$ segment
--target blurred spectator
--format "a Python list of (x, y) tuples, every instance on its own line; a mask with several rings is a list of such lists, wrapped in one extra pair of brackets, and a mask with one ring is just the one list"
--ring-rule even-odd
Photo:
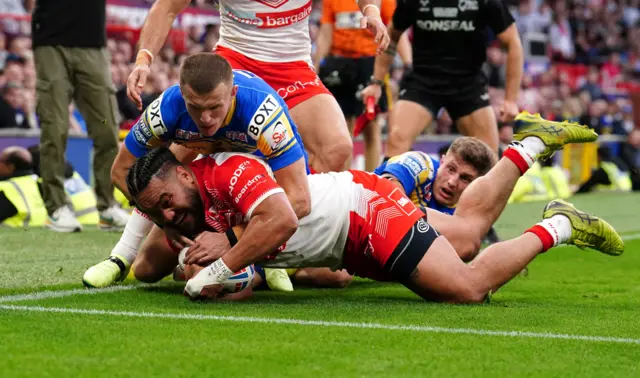
[(25, 104), (24, 89), (19, 82), (7, 82), (1, 92), (2, 95), (0, 99), (0, 127), (28, 129), (30, 126), (25, 110)]
[(552, 24), (549, 31), (549, 37), (553, 55), (556, 59), (564, 61), (571, 61), (575, 55), (575, 51), (571, 27), (568, 21), (564, 1), (558, 1), (556, 4), (555, 11)]
[(603, 92), (601, 88), (599, 83), (600, 79), (600, 75), (599, 71), (596, 66), (590, 66), (587, 76), (587, 81), (584, 85), (580, 90), (588, 92), (592, 100), (596, 100), (603, 97)]
[(9, 179), (14, 177), (18, 177), (33, 174), (34, 172), (32, 156), (28, 150), (22, 147), (16, 146), (9, 146), (0, 152), (0, 181)]

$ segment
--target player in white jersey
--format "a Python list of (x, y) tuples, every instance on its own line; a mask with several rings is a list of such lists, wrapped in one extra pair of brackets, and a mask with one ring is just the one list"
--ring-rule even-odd
[[(180, 164), (166, 147), (136, 161), (127, 177), (127, 186), (139, 209), (149, 215), (159, 226), (188, 235), (201, 234), (206, 242), (192, 244), (183, 262), (207, 267), (188, 280), (185, 291), (190, 297), (217, 297), (224, 281), (235, 271), (258, 261), (268, 267), (325, 267), (346, 270), (358, 276), (384, 281), (397, 280), (425, 299), (464, 303), (480, 302), (516, 275), (539, 254), (559, 244), (569, 244), (593, 248), (610, 255), (620, 255), (624, 249), (623, 241), (609, 224), (560, 200), (553, 201), (546, 206), (542, 221), (527, 230), (518, 238), (494, 244), (467, 266), (446, 238), (435, 230), (441, 221), (436, 217), (428, 223), (425, 214), (393, 183), (381, 177), (362, 171), (350, 171), (309, 176), (312, 206), (311, 214), (298, 221), (282, 190), (275, 181), (267, 165), (260, 159), (244, 154), (224, 153), (208, 156), (187, 166)], [(522, 142), (513, 144), (502, 159), (487, 175), (474, 181), (464, 193), (460, 201), (467, 218), (459, 217), (459, 222), (474, 223), (470, 213), (476, 213), (475, 218), (497, 217), (502, 210), (517, 179), (539, 158), (546, 158), (567, 143), (594, 141), (598, 136), (586, 128), (568, 124), (559, 124), (552, 130), (530, 127), (518, 137)], [(167, 241), (163, 243), (161, 230), (157, 228), (148, 241), (151, 245), (146, 261), (135, 261), (143, 269), (171, 269), (179, 256)], [(234, 226), (244, 226), (238, 241), (235, 231)], [(224, 229), (226, 234), (210, 232)]]
[[(337, 102), (324, 86), (311, 65), (311, 44), (308, 24), (312, 6), (312, 0), (220, 0), (221, 25), (220, 38), (215, 51), (226, 58), (234, 68), (250, 71), (264, 79), (285, 100), (309, 154), (309, 166), (317, 172), (342, 171), (352, 151), (352, 144), (344, 117)], [(135, 69), (128, 78), (127, 94), (141, 108), (140, 94), (145, 83), (153, 57), (163, 45), (173, 22), (177, 15), (189, 4), (190, 0), (157, 0), (153, 5), (142, 29)], [(389, 38), (378, 8), (379, 0), (357, 0), (364, 15), (361, 21), (361, 26), (370, 30), (375, 36), (380, 52), (388, 45)]]

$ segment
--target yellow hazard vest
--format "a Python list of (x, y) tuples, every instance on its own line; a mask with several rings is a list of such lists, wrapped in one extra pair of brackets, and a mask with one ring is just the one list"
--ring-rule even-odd
[(99, 221), (99, 214), (97, 208), (97, 201), (93, 190), (88, 186), (79, 173), (75, 172), (72, 177), (64, 181), (65, 191), (71, 202), (71, 206), (79, 222), (84, 225), (97, 225)]
[(38, 187), (38, 176), (34, 175), (28, 175), (0, 181), (0, 189), (12, 203), (16, 207), (18, 214), (10, 218), (3, 221), (1, 225), (18, 228), (23, 227), (32, 227), (44, 225), (48, 215)]
[(600, 184), (596, 186), (596, 190), (601, 191), (631, 191), (632, 187), (632, 182), (629, 173), (624, 171), (620, 170), (616, 164), (612, 162), (602, 161), (599, 166), (606, 172), (611, 184), (607, 185)]
[(542, 179), (540, 164), (535, 163), (523, 176), (519, 178), (507, 203), (530, 202), (548, 200), (549, 195)]
[(571, 197), (572, 193), (570, 186), (569, 179), (562, 167), (556, 165), (542, 168), (542, 180), (549, 194), (549, 199), (561, 198), (564, 199)]
[(123, 209), (132, 209), (132, 207), (129, 203), (129, 201), (126, 197), (118, 188), (114, 188), (114, 197), (115, 199), (120, 205)]

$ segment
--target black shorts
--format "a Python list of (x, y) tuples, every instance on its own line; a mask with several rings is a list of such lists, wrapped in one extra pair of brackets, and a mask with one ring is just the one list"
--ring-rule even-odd
[(404, 100), (414, 102), (424, 107), (436, 118), (440, 109), (445, 108), (454, 122), (476, 110), (486, 107), (490, 105), (489, 98), (487, 80), (483, 73), (478, 73), (475, 77), (463, 78), (448, 78), (444, 77), (432, 78), (409, 71), (403, 78), (400, 85), (399, 100)]
[[(325, 86), (335, 97), (346, 117), (356, 117), (363, 113), (364, 109), (364, 102), (357, 96), (358, 92), (367, 86), (373, 73), (375, 57), (349, 58), (333, 56), (328, 56), (321, 67), (319, 76)], [(381, 113), (387, 112), (390, 104), (390, 99), (388, 95), (388, 85), (383, 85), (383, 92), (378, 104)]]
[(440, 235), (436, 229), (428, 223), (426, 215), (423, 218), (419, 219), (405, 235), (393, 252), (385, 264), (384, 269), (393, 278), (399, 282), (403, 283), (409, 280), (411, 276), (426, 253), (433, 243)]

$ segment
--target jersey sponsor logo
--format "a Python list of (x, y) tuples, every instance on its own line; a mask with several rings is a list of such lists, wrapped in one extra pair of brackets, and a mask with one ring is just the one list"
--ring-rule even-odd
[(422, 165), (412, 157), (405, 157), (400, 163), (411, 171), (413, 177), (417, 177), (426, 167)]
[(188, 130), (187, 130), (180, 129), (176, 130), (176, 137), (181, 139), (190, 140), (201, 139), (205, 137), (201, 134), (197, 132), (188, 131)]
[(277, 94), (285, 100), (288, 96), (288, 95), (304, 89), (309, 86), (321, 87), (322, 83), (321, 79), (316, 75), (315, 79), (311, 81), (304, 82), (298, 81), (286, 87), (282, 87), (277, 90)]
[(288, 0), (255, 0), (258, 2), (273, 8), (277, 8), (288, 2)]
[(246, 134), (241, 132), (235, 131), (226, 131), (225, 133), (225, 137), (230, 140), (239, 141), (244, 143), (248, 143), (248, 139)]
[(261, 104), (256, 111), (253, 116), (248, 127), (247, 133), (256, 141), (261, 133), (262, 129), (267, 123), (271, 116), (272, 116), (281, 108), (274, 96), (268, 95)]
[(476, 30), (472, 20), (468, 21), (450, 20), (417, 20), (416, 23), (418, 27), (424, 30), (431, 31), (461, 31), (470, 32)]
[(310, 0), (308, 3), (298, 8), (283, 12), (255, 13), (255, 17), (248, 16), (245, 14), (241, 15), (237, 14), (230, 10), (226, 10), (225, 15), (236, 22), (259, 28), (276, 28), (283, 27), (303, 21), (310, 16), (312, 9), (312, 3)]
[(239, 179), (242, 175), (246, 169), (250, 162), (246, 161), (248, 162), (244, 162), (238, 166), (233, 173), (233, 175), (230, 180), (229, 185), (229, 196), (233, 198), (233, 191)]
[(263, 174), (257, 174), (257, 175), (248, 181), (247, 182), (242, 188), (234, 199), (234, 203), (238, 204), (241, 199), (247, 191), (251, 186), (257, 183), (261, 180), (265, 178)]
[(419, 11), (422, 12), (427, 12), (431, 9), (428, 7), (430, 0), (420, 0), (420, 6)]
[(481, 95), (480, 98), (483, 101), (489, 101), (490, 97), (488, 93), (485, 93)]
[(146, 137), (147, 133), (151, 134), (150, 133), (149, 127), (140, 120), (131, 130), (130, 132), (132, 133), (134, 138), (139, 144), (143, 145), (147, 145), (152, 136)]
[(458, 7), (462, 13), (463, 12), (468, 10), (471, 11), (477, 11), (478, 9), (478, 1), (476, 0), (459, 0), (458, 3)]
[(157, 99), (152, 102), (145, 111), (143, 118), (146, 124), (150, 129), (154, 136), (158, 137), (162, 135), (168, 131), (163, 121), (161, 109), (161, 102), (164, 95), (160, 95)]
[(416, 224), (416, 229), (417, 227), (418, 232), (423, 233), (427, 233), (425, 232), (429, 231), (430, 227), (429, 225), (424, 219), (420, 218)]
[(265, 131), (264, 134), (266, 141), (274, 152), (286, 146), (293, 137), (290, 124), (285, 114), (283, 112), (280, 116), (274, 125)]
[(417, 209), (413, 203), (401, 192), (399, 188), (395, 188), (389, 195), (388, 198), (394, 202), (405, 214), (410, 215), (414, 213)]
[(442, 18), (453, 18), (457, 17), (458, 13), (458, 8), (450, 7), (434, 7), (433, 9), (433, 13), (435, 17)]
[(339, 12), (335, 14), (335, 21), (334, 25), (336, 29), (360, 29), (360, 21), (363, 16), (361, 12), (357, 11), (358, 12)]

